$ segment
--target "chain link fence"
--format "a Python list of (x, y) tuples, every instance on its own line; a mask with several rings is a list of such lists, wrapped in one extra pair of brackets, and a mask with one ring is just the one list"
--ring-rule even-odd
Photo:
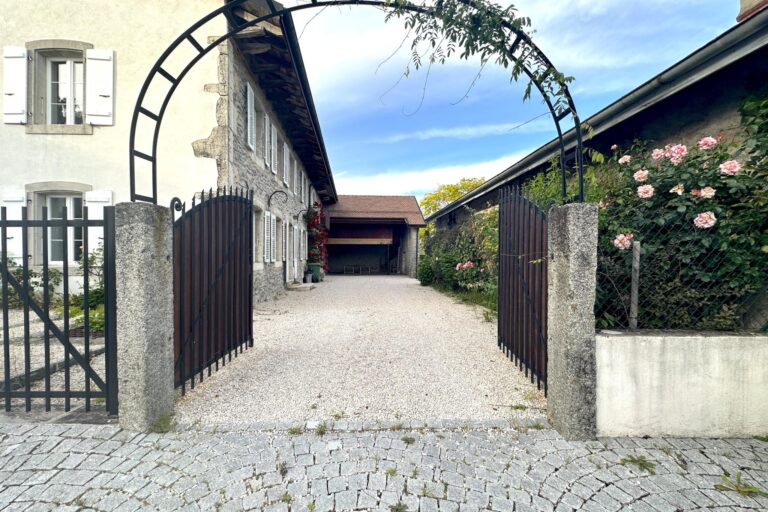
[[(712, 234), (704, 218), (698, 227), (692, 223), (659, 224), (639, 232), (620, 234), (601, 232), (598, 244), (597, 290), (595, 311), (598, 329), (673, 329), (735, 331), (765, 331), (768, 327), (768, 269), (765, 265), (768, 257), (755, 259), (755, 251), (763, 253), (764, 248), (734, 246)], [(739, 252), (752, 251), (749, 258), (740, 258)]]

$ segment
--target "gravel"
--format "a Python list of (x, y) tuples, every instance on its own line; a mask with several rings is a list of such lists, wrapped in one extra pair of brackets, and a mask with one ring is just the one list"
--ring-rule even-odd
[(292, 292), (277, 301), (258, 304), (254, 314), (255, 345), (177, 402), (176, 421), (185, 424), (244, 424), (262, 421), (297, 422), (349, 419), (376, 420), (527, 420), (544, 416), (545, 397), (496, 346), (496, 323), (484, 320), (482, 308), (461, 303), (430, 288), (420, 286), (416, 280), (400, 276), (329, 276), (311, 292)]

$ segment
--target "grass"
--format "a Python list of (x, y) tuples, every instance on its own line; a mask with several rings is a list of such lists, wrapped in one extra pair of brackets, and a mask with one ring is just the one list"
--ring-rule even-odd
[(401, 441), (405, 443), (406, 445), (410, 445), (414, 443), (416, 439), (410, 436), (403, 436), (401, 439)]
[(291, 435), (301, 435), (303, 432), (303, 428), (299, 426), (293, 426), (288, 429), (288, 434)]
[(430, 498), (434, 498), (433, 494), (431, 492), (428, 488), (425, 482), (422, 486), (421, 492), (421, 496), (424, 497)]
[(396, 468), (392, 467), (389, 467), (385, 472), (385, 473), (388, 477), (392, 477), (396, 476), (397, 472)]
[(495, 294), (480, 293), (476, 292), (471, 292), (464, 290), (457, 291), (435, 282), (431, 287), (442, 293), (465, 303), (475, 304), (483, 307), (487, 310), (483, 312), (484, 319), (489, 322), (494, 321), (497, 317), (497, 298)]
[(516, 404), (509, 407), (513, 410), (515, 410), (522, 411), (527, 410), (528, 407), (524, 405), (520, 404)]
[(542, 430), (546, 427), (543, 424), (538, 421), (536, 421), (530, 425), (529, 428), (536, 430)]
[(314, 501), (312, 501), (307, 504), (307, 508), (308, 512), (315, 512), (316, 508), (316, 502)]
[(408, 512), (409, 509), (408, 509), (407, 505), (401, 502), (398, 502), (398, 503), (389, 507), (390, 512)]
[(411, 479), (412, 478), (417, 478), (419, 474), (418, 468), (416, 467), (414, 467), (412, 471)]
[(760, 436), (754, 436), (754, 440), (755, 439), (759, 441), (766, 442), (768, 443), (768, 434)]
[(727, 473), (722, 476), (722, 483), (715, 485), (715, 488), (720, 491), (735, 492), (742, 496), (749, 497), (753, 496), (768, 497), (768, 493), (751, 484), (749, 484), (743, 481), (741, 472), (736, 473), (735, 480), (731, 480), (729, 475)]
[(332, 416), (333, 419), (337, 421), (342, 420), (340, 419), (344, 418), (344, 412), (342, 411), (335, 413)]
[(169, 414), (166, 414), (159, 417), (151, 427), (149, 432), (156, 433), (168, 433), (173, 429), (174, 425), (173, 417)]
[(321, 422), (315, 429), (315, 434), (319, 436), (323, 436), (324, 435), (328, 432), (328, 428), (326, 422)]
[(398, 424), (394, 424), (391, 428), (392, 431), (399, 431), (403, 429), (403, 423), (396, 423)]
[(527, 401), (536, 401), (538, 398), (538, 392), (534, 390), (525, 390), (523, 393), (523, 398)]
[(623, 458), (619, 461), (620, 464), (625, 466), (630, 465), (636, 466), (640, 471), (645, 471), (652, 475), (656, 474), (655, 473), (655, 464), (648, 460), (642, 455), (638, 456), (630, 456)]
[(318, 404), (316, 403), (314, 403), (310, 405), (310, 409), (315, 410), (318, 408)]
[(280, 500), (282, 503), (291, 504), (293, 500), (292, 496), (287, 492), (285, 492), (280, 498)]
[(288, 467), (286, 462), (285, 461), (281, 461), (278, 465), (278, 470), (281, 476), (283, 477), (287, 476), (288, 472)]

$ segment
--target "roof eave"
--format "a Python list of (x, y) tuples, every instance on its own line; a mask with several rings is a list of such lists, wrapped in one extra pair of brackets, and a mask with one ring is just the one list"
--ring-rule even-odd
[[(768, 8), (740, 24), (735, 26), (595, 114), (585, 121), (593, 128), (595, 135), (606, 131), (636, 114), (765, 46), (768, 44)], [(479, 187), (426, 218), (426, 222), (431, 222), (470, 203), (488, 193), (523, 176), (547, 162), (555, 155), (559, 153), (559, 141), (555, 139), (547, 143), (487, 181)], [(567, 150), (572, 150), (575, 145), (575, 130), (571, 129), (563, 135)]]

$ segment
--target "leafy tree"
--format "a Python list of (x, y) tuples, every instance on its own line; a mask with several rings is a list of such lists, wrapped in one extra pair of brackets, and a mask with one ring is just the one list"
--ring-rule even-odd
[(426, 194), (420, 203), (421, 208), (425, 216), (432, 215), (449, 204), (475, 189), (485, 182), (484, 178), (462, 178), (458, 183), (439, 185), (437, 189), (433, 192)]

